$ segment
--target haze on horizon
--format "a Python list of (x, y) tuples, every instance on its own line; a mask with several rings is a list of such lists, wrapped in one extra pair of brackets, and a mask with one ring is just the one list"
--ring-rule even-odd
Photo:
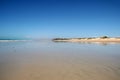
[(107, 35), (113, 37), (120, 37), (120, 1), (118, 0), (0, 0), (0, 38), (16, 38), (20, 39), (29, 38), (45, 38), (64, 37), (94, 37), (98, 36)]

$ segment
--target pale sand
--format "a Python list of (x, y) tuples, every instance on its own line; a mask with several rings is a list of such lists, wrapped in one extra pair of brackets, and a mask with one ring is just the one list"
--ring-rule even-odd
[(111, 59), (104, 59), (106, 58), (101, 59), (98, 55), (97, 58), (94, 54), (94, 56), (88, 55), (88, 57), (85, 56), (87, 55), (83, 55), (79, 56), (75, 54), (73, 55), (66, 55), (63, 53), (49, 53), (50, 55), (43, 54), (39, 54), (33, 53), (35, 54), (30, 54), (21, 56), (21, 59), (16, 57), (19, 60), (12, 60), (17, 62), (15, 62), (9, 63), (8, 67), (7, 67), (3, 69), (8, 71), (7, 72), (2, 80), (120, 80), (120, 66), (118, 61), (118, 64)]
[[(16, 43), (15, 46), (12, 42), (8, 45), (7, 46), (5, 42), (3, 47), (1, 44), (0, 52), (5, 49), (4, 53), (2, 54), (1, 52), (0, 57), (0, 80), (120, 80), (120, 53), (119, 55), (120, 48), (116, 46), (105, 46), (101, 47), (92, 45), (94, 46), (87, 45), (89, 46), (81, 45), (74, 45), (70, 43), (66, 45), (66, 43), (65, 42), (64, 46), (61, 44), (56, 44), (50, 43), (52, 44), (42, 43), (37, 42), (35, 43), (29, 42), (29, 44), (23, 44), (21, 45)], [(11, 49), (14, 51), (14, 48), (11, 47), (16, 46), (15, 48), (17, 52), (12, 52), (11, 53)], [(110, 54), (113, 53), (115, 54)]]
[(104, 39), (98, 38), (94, 38), (96, 39), (75, 39), (63, 40), (53, 40), (56, 41), (60, 41), (63, 42), (61, 41), (70, 42), (120, 42), (120, 38), (108, 38)]
[(74, 60), (68, 61), (64, 60), (66, 61), (59, 59), (61, 60), (54, 58), (56, 59), (49, 59), (46, 61), (41, 61), (37, 63), (34, 63), (36, 62), (29, 64), (31, 63), (27, 63), (21, 66), (20, 67), (20, 64), (18, 69), (14, 69), (14, 66), (13, 69), (10, 69), (13, 70), (14, 72), (12, 75), (12, 71), (9, 74), (4, 80), (120, 80), (120, 71), (116, 68), (114, 67), (116, 66), (108, 65), (107, 66), (105, 65), (97, 64), (86, 62), (81, 61), (77, 62), (78, 61), (74, 62)]

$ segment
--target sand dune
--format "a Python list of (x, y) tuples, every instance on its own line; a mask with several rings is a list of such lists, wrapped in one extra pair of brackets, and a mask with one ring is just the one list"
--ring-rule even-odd
[(54, 40), (52, 41), (60, 41), (73, 42), (120, 42), (120, 38), (104, 38), (106, 39), (98, 38), (94, 38), (88, 39), (90, 38), (80, 39), (75, 38), (71, 39), (66, 39), (60, 40), (62, 39)]

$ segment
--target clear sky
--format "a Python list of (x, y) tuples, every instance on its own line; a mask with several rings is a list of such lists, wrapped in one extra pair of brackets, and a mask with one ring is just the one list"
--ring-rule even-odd
[(107, 35), (113, 37), (115, 36), (120, 37), (120, 0), (0, 0), (0, 38), (45, 38), (64, 37), (93, 37)]

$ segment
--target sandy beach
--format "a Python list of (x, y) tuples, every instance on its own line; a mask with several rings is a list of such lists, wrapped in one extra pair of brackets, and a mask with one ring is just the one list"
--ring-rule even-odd
[(119, 62), (120, 56), (120, 44), (112, 44), (107, 46), (94, 44), (83, 44), (77, 43), (79, 44), (71, 43), (57, 43), (50, 41), (52, 42), (44, 42), (36, 41), (20, 42), (17, 41), (13, 42), (1, 42), (0, 45), (0, 66), (1, 64), (0, 71), (1, 71), (0, 80), (120, 80), (120, 60)]
[(120, 0), (0, 0), (0, 80), (120, 80)]
[(59, 40), (61, 39), (55, 40), (52, 41), (56, 41), (60, 42), (58, 41), (63, 42), (61, 41), (66, 42), (120, 42), (120, 38), (107, 38), (103, 39), (99, 38), (88, 39), (90, 38), (80, 39), (72, 38), (74, 39), (67, 39)]

